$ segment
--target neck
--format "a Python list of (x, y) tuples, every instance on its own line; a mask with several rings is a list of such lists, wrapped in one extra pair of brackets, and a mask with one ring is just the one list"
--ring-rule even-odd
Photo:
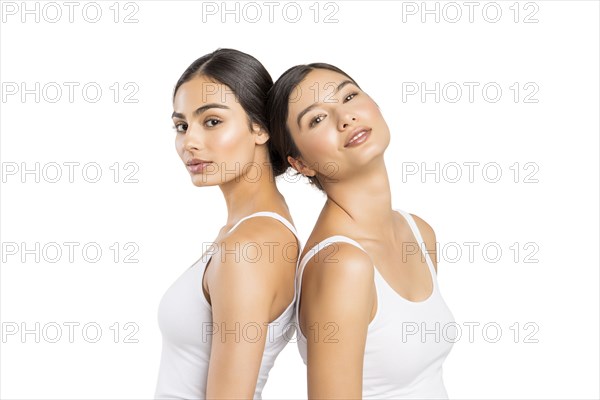
[(242, 218), (253, 213), (260, 211), (264, 211), (276, 204), (278, 200), (284, 200), (278, 190), (269, 163), (257, 161), (252, 167), (246, 167), (246, 170), (231, 180), (219, 185), (224, 197), (226, 203), (228, 216), (227, 220), (227, 224), (234, 224)]
[(339, 181), (326, 182), (323, 186), (327, 194), (327, 201), (325, 207), (337, 208), (355, 222), (366, 235), (374, 237), (390, 234), (393, 236), (393, 221), (394, 212), (392, 208), (392, 203), (390, 185), (386, 167), (382, 156), (371, 162), (358, 173)]

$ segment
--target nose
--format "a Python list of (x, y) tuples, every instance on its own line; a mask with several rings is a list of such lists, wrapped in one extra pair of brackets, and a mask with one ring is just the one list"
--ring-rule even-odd
[(358, 118), (354, 115), (350, 113), (346, 113), (340, 117), (338, 124), (338, 127), (340, 131), (345, 129), (350, 125), (356, 122)]
[(190, 150), (198, 150), (200, 147), (200, 138), (201, 136), (199, 132), (194, 132), (196, 131), (192, 127), (188, 127), (188, 130), (185, 132), (183, 140), (184, 149), (189, 151)]

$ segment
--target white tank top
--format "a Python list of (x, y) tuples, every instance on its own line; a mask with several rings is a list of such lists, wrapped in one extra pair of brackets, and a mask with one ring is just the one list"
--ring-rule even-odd
[[(202, 288), (202, 280), (205, 268), (210, 259), (204, 260), (204, 255), (190, 267), (170, 286), (161, 299), (158, 311), (158, 321), (162, 335), (162, 350), (158, 378), (155, 393), (155, 399), (205, 399), (208, 370), (213, 335), (220, 335), (219, 331), (212, 332), (212, 309), (205, 297)], [(296, 292), (293, 300), (282, 314), (268, 325), (267, 337), (255, 391), (254, 399), (261, 399), (261, 394), (268, 376), (277, 356), (294, 335), (295, 327), (293, 318), (295, 309)], [(301, 245), (296, 231), (291, 223), (277, 213), (265, 211), (261, 211), (242, 218), (228, 232), (232, 231), (243, 221), (251, 217), (264, 216), (275, 218), (280, 221), (292, 231)], [(240, 328), (240, 337), (244, 333)], [(254, 330), (249, 334), (254, 335)], [(226, 337), (232, 337), (231, 333)]]
[[(411, 215), (401, 210), (395, 210), (404, 216), (423, 252), (433, 281), (433, 292), (426, 300), (418, 302), (409, 301), (395, 292), (374, 267), (374, 278), (378, 303), (375, 317), (368, 326), (363, 368), (363, 384), (362, 393), (363, 399), (447, 399), (448, 397), (443, 381), (442, 372), (442, 365), (456, 340), (457, 330), (453, 315), (444, 301), (439, 290), (435, 270), (418, 229)], [(335, 235), (321, 241), (307, 252), (300, 262), (297, 277), (297, 297), (295, 325), (299, 327), (298, 310), (300, 300), (302, 276), (307, 262), (319, 251), (336, 242), (346, 242), (366, 251), (359, 243), (345, 236)], [(299, 351), (305, 364), (307, 363), (307, 339), (298, 327), (297, 332)], [(330, 339), (336, 338), (333, 329)]]

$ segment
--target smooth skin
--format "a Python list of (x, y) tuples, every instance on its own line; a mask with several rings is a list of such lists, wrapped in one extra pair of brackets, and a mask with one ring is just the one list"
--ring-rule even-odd
[[(213, 162), (212, 167), (203, 173), (189, 173), (195, 186), (220, 186), (227, 205), (228, 219), (213, 242), (218, 244), (206, 268), (201, 290), (212, 307), (213, 322), (222, 330), (246, 332), (247, 336), (213, 334), (206, 397), (212, 399), (253, 399), (267, 336), (267, 324), (275, 320), (293, 300), (296, 261), (299, 249), (297, 239), (281, 222), (269, 217), (253, 217), (244, 221), (230, 235), (226, 232), (243, 217), (259, 211), (274, 211), (294, 224), (284, 199), (277, 189), (268, 161), (267, 142), (270, 136), (255, 123), (250, 127), (246, 113), (228, 87), (204, 77), (197, 77), (180, 86), (175, 97), (173, 119), (176, 131), (176, 149), (184, 164), (194, 158)], [(203, 207), (199, 204), (187, 207)], [(287, 244), (287, 251), (282, 250)]]
[[(290, 101), (287, 123), (293, 138), (302, 156), (297, 158), (288, 157), (288, 162), (299, 172), (307, 176), (317, 176), (327, 195), (327, 200), (301, 256), (322, 240), (333, 235), (344, 235), (356, 240), (369, 254), (347, 243), (336, 243), (321, 251), (307, 262), (303, 274), (299, 313), (300, 329), (307, 338), (307, 368), (308, 398), (313, 399), (362, 399), (362, 370), (368, 326), (377, 313), (377, 295), (374, 283), (374, 267), (398, 295), (410, 301), (422, 301), (429, 297), (433, 289), (433, 282), (423, 254), (408, 224), (400, 214), (392, 209), (391, 191), (383, 155), (390, 141), (389, 129), (378, 107), (372, 99), (343, 75), (325, 69), (316, 69), (309, 73), (294, 92), (294, 102)], [(413, 214), (437, 273), (434, 231), (424, 220)], [(371, 134), (367, 141), (355, 147), (343, 147), (357, 126), (371, 128)]]

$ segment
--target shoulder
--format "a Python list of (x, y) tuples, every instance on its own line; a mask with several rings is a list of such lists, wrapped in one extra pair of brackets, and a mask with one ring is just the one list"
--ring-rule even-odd
[(254, 265), (268, 265), (277, 264), (282, 261), (286, 260), (295, 262), (299, 248), (297, 238), (291, 230), (279, 220), (272, 217), (262, 216), (257, 216), (248, 219), (239, 224), (234, 231), (222, 240), (220, 244), (221, 251), (226, 251), (232, 254), (236, 251), (240, 253), (238, 258), (240, 262), (250, 263)]
[[(424, 242), (427, 249), (430, 255), (434, 255), (436, 248), (436, 235), (434, 229), (430, 225), (430, 224), (420, 217), (414, 214), (410, 214), (413, 218), (419, 230)], [(436, 257), (430, 257), (437, 271), (437, 266)]]
[(252, 217), (239, 224), (234, 231), (219, 242), (214, 257), (218, 265), (214, 270), (215, 284), (225, 286), (229, 292), (235, 287), (240, 286), (250, 287), (254, 290), (266, 289), (276, 282), (273, 271), (281, 266), (281, 263), (296, 263), (298, 251), (298, 243), (294, 234), (283, 224), (277, 219), (270, 217)]
[(236, 228), (228, 237), (236, 236), (239, 238), (246, 238), (251, 240), (258, 239), (263, 237), (268, 239), (279, 238), (283, 235), (286, 237), (292, 237), (295, 241), (295, 236), (291, 230), (280, 220), (271, 216), (254, 216), (241, 222)]
[(373, 274), (373, 265), (369, 256), (363, 250), (352, 244), (340, 241), (331, 241), (325, 243), (319, 242), (306, 264), (305, 269), (309, 269), (312, 273), (324, 278), (346, 276), (351, 277), (355, 275), (365, 275)]
[[(356, 310), (357, 305), (361, 307), (369, 305), (369, 299), (372, 294), (374, 282), (374, 267), (371, 259), (364, 251), (351, 244), (344, 242), (334, 242), (322, 248), (309, 259), (304, 267), (303, 280), (302, 284), (304, 297), (303, 304), (314, 304), (319, 311), (327, 313), (329, 311), (346, 309), (351, 310)], [(371, 310), (368, 306), (365, 310)]]

